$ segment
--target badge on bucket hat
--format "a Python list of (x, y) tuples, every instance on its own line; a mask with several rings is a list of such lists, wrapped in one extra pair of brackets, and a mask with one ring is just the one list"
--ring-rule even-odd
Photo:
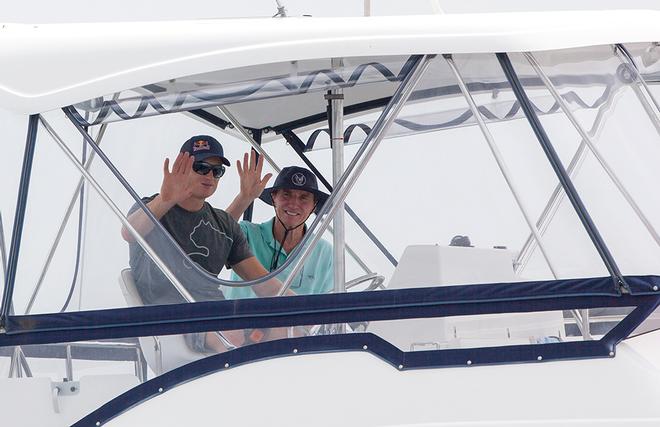
[(306, 182), (306, 179), (304, 174), (299, 172), (292, 174), (291, 181), (297, 186), (304, 186)]

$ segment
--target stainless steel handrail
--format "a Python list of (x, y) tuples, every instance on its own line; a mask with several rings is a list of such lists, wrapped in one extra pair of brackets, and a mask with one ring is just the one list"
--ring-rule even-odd
[(346, 282), (345, 287), (346, 290), (350, 289), (360, 284), (370, 280), (373, 282), (364, 290), (369, 291), (378, 288), (385, 289), (385, 287), (381, 284), (385, 281), (385, 277), (376, 273), (369, 273)]

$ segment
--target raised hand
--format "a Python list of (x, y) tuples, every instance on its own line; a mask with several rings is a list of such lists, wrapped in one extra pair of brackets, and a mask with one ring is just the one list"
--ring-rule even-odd
[(250, 203), (260, 196), (272, 175), (271, 173), (267, 173), (262, 179), (261, 175), (263, 166), (263, 156), (260, 156), (258, 160), (255, 150), (251, 150), (248, 161), (248, 153), (244, 154), (243, 164), (238, 159), (236, 163), (240, 181), (240, 190), (239, 197), (246, 202)]
[(169, 169), (169, 158), (165, 159), (163, 167), (163, 180), (161, 186), (160, 195), (163, 201), (168, 204), (174, 205), (187, 199), (192, 195), (193, 186), (192, 173), (193, 175), (192, 165), (195, 159), (188, 153), (179, 153), (172, 166), (171, 173)]

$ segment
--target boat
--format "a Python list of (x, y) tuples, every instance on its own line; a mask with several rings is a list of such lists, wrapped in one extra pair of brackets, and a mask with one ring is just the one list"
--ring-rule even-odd
[[(0, 107), (25, 121), (25, 139), (5, 138), (8, 154), (23, 150), (22, 163), (5, 168), (17, 190), (3, 186), (3, 208), (17, 197), (10, 230), (0, 222), (4, 283), (0, 314), (0, 358), (9, 376), (0, 381), (0, 408), (5, 426), (257, 425), (318, 426), (651, 426), (660, 423), (660, 191), (660, 60), (660, 11), (609, 10), (338, 18), (295, 17), (86, 24), (3, 24), (0, 28)], [(149, 213), (140, 198), (158, 190), (164, 157), (175, 155), (192, 130), (217, 136), (233, 160), (253, 149), (274, 173), (292, 164), (308, 167), (331, 196), (309, 223), (303, 241), (279, 268), (258, 280), (234, 282), (226, 271), (215, 277), (197, 266), (156, 220), (148, 241), (126, 219), (132, 205)], [(333, 243), (333, 293), (210, 301), (195, 300), (188, 288), (194, 284), (230, 287), (252, 286), (274, 278), (282, 279), (281, 295), (294, 286), (314, 248), (323, 238)], [(145, 306), (131, 272), (123, 225), (187, 303)], [(237, 346), (219, 354), (194, 352), (185, 344), (184, 334), (211, 333), (226, 341), (225, 331), (287, 328), (287, 338)], [(222, 209), (234, 196), (238, 183), (231, 167), (211, 202)], [(260, 222), (272, 216), (271, 207), (256, 202), (243, 218)], [(308, 328), (304, 336), (293, 332), (300, 325)]]

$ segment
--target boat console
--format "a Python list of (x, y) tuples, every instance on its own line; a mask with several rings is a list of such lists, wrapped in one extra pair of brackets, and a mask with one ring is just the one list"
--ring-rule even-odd
[[(512, 313), (471, 316), (460, 316), (392, 321), (371, 322), (367, 330), (384, 338), (403, 350), (479, 347), (559, 341), (565, 336), (562, 311), (548, 311), (533, 313)], [(505, 249), (431, 245), (411, 245), (406, 248), (388, 285), (387, 289), (405, 289), (426, 287), (507, 283), (512, 287), (524, 280), (514, 274), (513, 264), (515, 254)]]

